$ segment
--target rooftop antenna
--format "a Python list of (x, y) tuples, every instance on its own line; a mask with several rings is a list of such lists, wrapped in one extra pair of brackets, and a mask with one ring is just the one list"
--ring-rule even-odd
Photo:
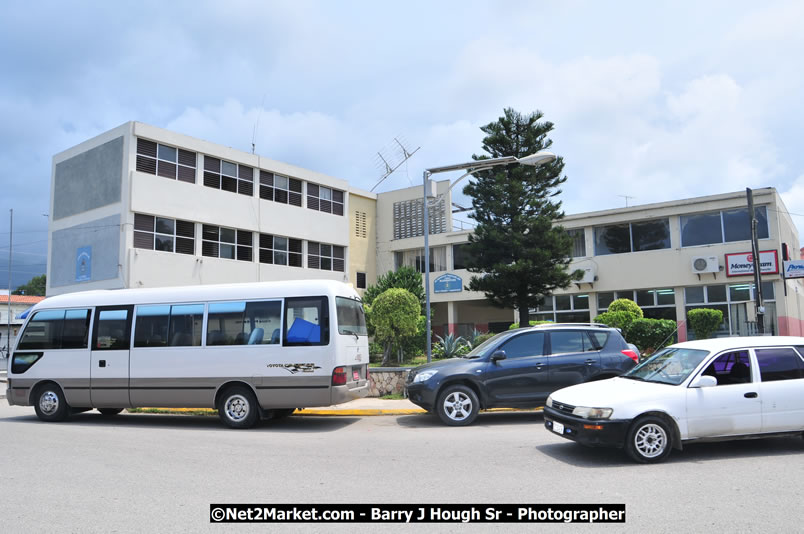
[(376, 161), (378, 167), (384, 169), (381, 177), (371, 190), (372, 192), (390, 175), (420, 149), (420, 146), (410, 152), (396, 136), (393, 141), (399, 146), (397, 147), (392, 144), (390, 148), (384, 149), (386, 153), (385, 156), (382, 151), (378, 151)]
[(255, 145), (256, 139), (256, 134), (258, 127), (260, 116), (264, 105), (265, 95), (264, 93), (256, 121), (255, 122), (253, 130), (252, 143), (251, 142), (252, 148), (252, 154), (255, 154), (256, 144)]
[(622, 197), (625, 199), (625, 207), (629, 207), (628, 204), (628, 200), (630, 199), (634, 199), (637, 197), (625, 195), (616, 195)]

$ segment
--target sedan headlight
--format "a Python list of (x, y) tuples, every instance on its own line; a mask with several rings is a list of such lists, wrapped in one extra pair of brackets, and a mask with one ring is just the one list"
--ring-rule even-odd
[(577, 406), (573, 410), (573, 415), (588, 419), (609, 419), (613, 413), (613, 409), (609, 408), (598, 408)]
[(548, 407), (552, 407), (553, 405), (553, 403), (552, 396), (548, 396), (547, 400), (546, 401), (546, 406)]
[(438, 370), (426, 370), (416, 374), (413, 380), (414, 385), (416, 383), (425, 382), (438, 373)]

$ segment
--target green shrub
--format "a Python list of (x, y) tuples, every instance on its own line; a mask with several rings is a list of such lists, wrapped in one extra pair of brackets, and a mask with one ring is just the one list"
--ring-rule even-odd
[(467, 353), (470, 349), (466, 341), (463, 337), (456, 337), (451, 333), (450, 333), (443, 337), (436, 335), (439, 340), (432, 352), (443, 358), (453, 358)]
[(649, 319), (644, 318), (633, 320), (628, 327), (626, 335), (627, 341), (634, 344), (644, 353), (651, 353), (668, 345), (673, 342), (673, 335), (677, 327), (676, 322), (668, 319)]
[(476, 336), (473, 341), (472, 348), (475, 348), (495, 335), (497, 335), (492, 332), (489, 332)]
[(708, 308), (698, 308), (689, 311), (687, 314), (689, 326), (693, 330), (696, 339), (706, 339), (721, 326), (723, 319), (723, 315), (722, 311)]
[(644, 314), (642, 310), (633, 300), (622, 298), (613, 301), (609, 306), (607, 312), (626, 312), (636, 317), (633, 318), (643, 318)]
[(638, 318), (633, 314), (626, 311), (607, 311), (594, 318), (594, 322), (604, 324), (614, 328), (618, 328), (625, 334), (632, 322)]
[[(540, 321), (533, 320), (529, 321), (529, 326), (534, 326), (542, 324), (553, 323), (553, 321)], [(512, 324), (511, 324), (508, 329), (511, 330), (518, 328), (519, 328), (519, 323), (517, 322)]]

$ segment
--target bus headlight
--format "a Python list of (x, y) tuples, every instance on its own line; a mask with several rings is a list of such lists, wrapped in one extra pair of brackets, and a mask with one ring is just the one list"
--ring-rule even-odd
[(573, 415), (588, 419), (609, 419), (613, 413), (613, 409), (609, 408), (599, 408), (578, 406), (573, 409)]

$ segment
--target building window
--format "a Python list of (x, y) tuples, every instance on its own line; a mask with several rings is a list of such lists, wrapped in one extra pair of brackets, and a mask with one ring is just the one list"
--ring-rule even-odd
[(260, 187), (259, 194), (261, 199), (301, 207), (302, 201), (302, 181), (297, 179), (281, 175), (266, 171), (260, 170)]
[(676, 320), (675, 303), (675, 291), (671, 288), (664, 288), (662, 289), (628, 290), (623, 290), (615, 292), (600, 292), (597, 294), (598, 310), (598, 314), (604, 313), (612, 302), (617, 299), (625, 298), (634, 301), (643, 309), (644, 317), (654, 319), (667, 319)]
[(143, 172), (190, 183), (195, 183), (197, 154), (193, 152), (161, 144), (137, 137), (137, 148), (136, 171)]
[[(734, 335), (746, 336), (758, 334), (754, 305), (755, 295), (755, 285), (751, 283), (740, 283), (742, 284), (695, 286), (685, 288), (685, 296), (686, 312), (698, 308), (719, 309), (723, 314), (723, 322), (718, 330), (713, 333), (715, 337)], [(765, 315), (764, 321), (766, 333), (776, 334), (776, 310), (774, 288), (773, 282), (763, 282), (762, 287)], [(688, 328), (688, 339), (694, 339), (694, 332)]]
[(298, 239), (294, 239), (285, 237), (266, 234), (259, 234), (259, 260), (261, 263), (278, 265), (286, 265), (294, 267), (302, 267), (302, 241)]
[(135, 214), (133, 247), (145, 249), (179, 253), (191, 255), (195, 253), (194, 237), (195, 225), (191, 222), (140, 214)]
[(362, 272), (357, 272), (356, 275), (356, 287), (360, 289), (366, 289), (367, 286), (366, 281), (366, 273)]
[(586, 257), (585, 238), (585, 232), (583, 228), (577, 228), (575, 229), (568, 229), (567, 233), (572, 240), (572, 244), (571, 257)]
[(345, 249), (341, 246), (312, 242), (308, 242), (308, 268), (344, 272), (345, 270)]
[(203, 225), (202, 234), (202, 255), (212, 257), (231, 259), (235, 259), (243, 261), (252, 261), (252, 241), (253, 237), (251, 232), (243, 230), (209, 225)]
[[(727, 210), (711, 213), (688, 215), (682, 215), (680, 219), (681, 225), (681, 237), (682, 247), (722, 243), (747, 240), (751, 240), (751, 227), (747, 207), (738, 209)], [(767, 210), (765, 206), (754, 207), (757, 220), (757, 232), (758, 238), (769, 238), (767, 215)]]
[(253, 195), (254, 178), (253, 175), (253, 168), (227, 161), (204, 155), (204, 184), (205, 186), (241, 194), (249, 196)]
[(355, 211), (355, 237), (362, 238), (367, 238), (367, 216), (366, 212), (359, 211)]
[[(395, 202), (393, 206), (394, 234), (394, 239), (401, 239), (420, 236), (424, 236), (423, 223), (423, 199), (414, 199), (405, 201)], [(431, 235), (447, 232), (446, 213), (446, 203), (443, 195), (439, 195), (437, 199), (428, 205), (429, 223), (429, 231)]]
[(589, 303), (589, 298), (588, 294), (577, 294), (571, 295), (565, 294), (565, 295), (544, 296), (542, 303), (535, 308), (530, 310), (530, 320), (550, 321), (562, 323), (586, 323), (590, 322)]
[(337, 215), (343, 215), (344, 211), (344, 192), (339, 190), (333, 189), (308, 182), (307, 187), (307, 207), (314, 210)]
[[(395, 266), (397, 270), (404, 266), (413, 268), (420, 272), (424, 272), (425, 259), (424, 256), (424, 248), (395, 252)], [(446, 258), (446, 246), (438, 246), (436, 247), (430, 247), (430, 272), (447, 271)]]
[(458, 244), (452, 245), (453, 261), (453, 269), (457, 270), (460, 269), (467, 269), (467, 264), (468, 246), (467, 242), (462, 244)]
[(611, 225), (595, 228), (595, 255), (604, 255), (653, 250), (670, 248), (670, 242), (669, 219), (658, 219), (658, 220)]

